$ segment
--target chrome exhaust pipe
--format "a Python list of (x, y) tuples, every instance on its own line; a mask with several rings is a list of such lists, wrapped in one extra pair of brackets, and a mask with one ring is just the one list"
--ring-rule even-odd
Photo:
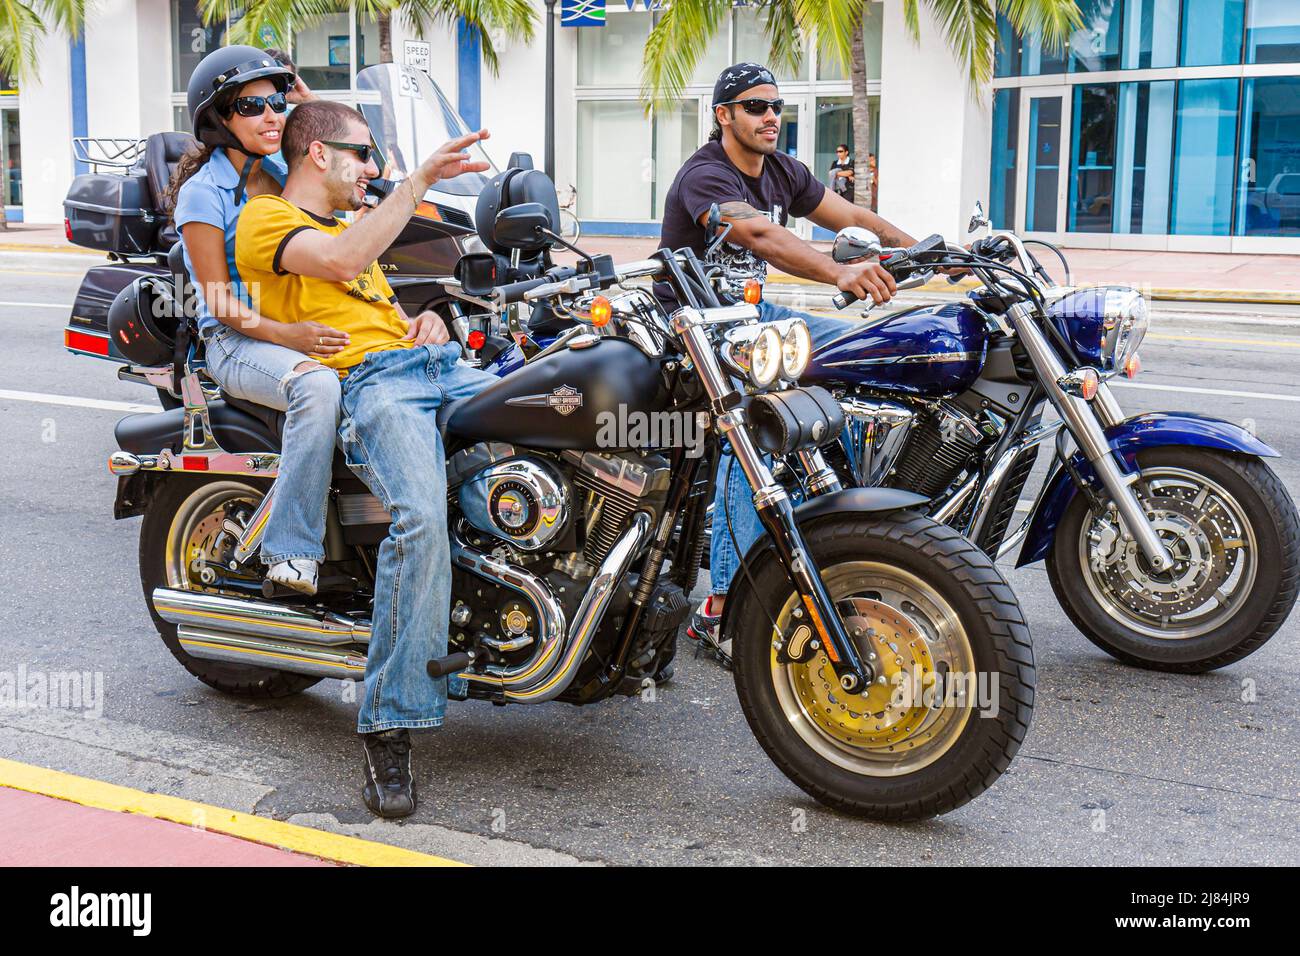
[(221, 633), (286, 640), (294, 644), (334, 646), (370, 642), (370, 622), (330, 612), (315, 612), (265, 601), (231, 597), (196, 591), (158, 588), (152, 593), (155, 610), (165, 620), (176, 625)]
[(190, 656), (201, 659), (256, 666), (311, 676), (360, 681), (365, 677), (366, 657), (363, 651), (323, 646), (311, 646), (253, 636), (183, 625), (178, 627), (178, 642)]

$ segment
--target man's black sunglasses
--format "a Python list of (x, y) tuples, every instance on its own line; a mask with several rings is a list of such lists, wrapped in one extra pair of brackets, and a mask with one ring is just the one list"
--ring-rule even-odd
[(287, 99), (284, 93), (277, 92), (268, 97), (260, 96), (245, 96), (236, 98), (233, 102), (232, 107), (233, 112), (245, 117), (252, 117), (261, 115), (268, 104), (274, 113), (284, 113), (287, 108)]
[(362, 163), (368, 163), (372, 155), (378, 152), (376, 148), (369, 144), (361, 144), (331, 141), (319, 141), (324, 145), (339, 149), (343, 149), (355, 152)]
[(716, 104), (714, 106), (737, 105), (742, 107), (746, 113), (756, 116), (764, 116), (770, 107), (776, 116), (780, 116), (785, 102), (783, 98), (769, 100), (758, 98), (748, 98), (739, 100), (727, 101)]

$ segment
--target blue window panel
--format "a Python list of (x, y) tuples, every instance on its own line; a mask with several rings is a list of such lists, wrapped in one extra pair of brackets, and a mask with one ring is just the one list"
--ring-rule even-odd
[(1176, 86), (1173, 80), (1147, 83), (1126, 83), (1119, 86), (1116, 150), (1115, 211), (1112, 230), (1117, 233), (1165, 234), (1168, 228)]
[(1300, 62), (1300, 3), (1295, 0), (1253, 0), (1250, 6), (1247, 34), (1247, 63), (1257, 63)]
[(1114, 207), (1115, 160), (1115, 143), (1118, 85), (1114, 84), (1078, 85), (1073, 90), (1070, 185), (1067, 232), (1111, 232)]
[(1227, 235), (1230, 231), (1236, 159), (1237, 108), (1239, 81), (1235, 79), (1183, 80), (1179, 85), (1176, 124), (1171, 233), (1179, 235)]
[(1083, 23), (1070, 38), (1070, 68), (1072, 72), (1096, 72), (1113, 70), (1119, 68), (1123, 0), (1077, 0)]
[(994, 229), (1015, 229), (1015, 203), (1020, 89), (1002, 89), (995, 92), (993, 113), (989, 202), (988, 214)]
[(1246, 236), (1300, 236), (1300, 76), (1258, 78), (1246, 81), (1241, 110), (1241, 158), (1238, 168), (1238, 186), (1235, 234)]
[(1022, 41), (1005, 16), (999, 13), (997, 17), (997, 39), (995, 49), (994, 76), (999, 77), (1012, 77), (1021, 75), (1021, 55)]
[(1239, 64), (1241, 60), (1245, 4), (1245, 0), (1183, 0), (1181, 64), (1185, 66), (1197, 66)]
[(1060, 167), (1062, 96), (1043, 96), (1030, 99), (1026, 211), (1027, 231), (1056, 232), (1058, 228), (1057, 207)]
[(1178, 64), (1180, 10), (1181, 0), (1125, 0), (1123, 25), (1123, 51), (1120, 64), (1123, 69), (1167, 68)]

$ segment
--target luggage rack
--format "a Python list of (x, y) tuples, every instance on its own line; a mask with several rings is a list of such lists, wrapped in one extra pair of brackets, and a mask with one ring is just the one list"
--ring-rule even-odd
[(75, 160), (89, 165), (92, 172), (99, 172), (101, 167), (108, 170), (125, 170), (134, 167), (143, 157), (146, 141), (142, 138), (92, 137), (74, 137), (72, 141)]

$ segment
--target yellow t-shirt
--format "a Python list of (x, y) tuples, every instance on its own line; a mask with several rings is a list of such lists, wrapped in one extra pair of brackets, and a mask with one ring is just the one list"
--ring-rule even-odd
[(409, 329), (394, 305), (395, 295), (376, 261), (355, 279), (345, 282), (286, 273), (279, 263), (286, 241), (304, 229), (314, 229), (334, 235), (348, 227), (338, 220), (318, 217), (277, 196), (261, 195), (251, 198), (239, 218), (236, 231), (235, 257), (240, 279), (247, 288), (254, 308), (263, 316), (281, 322), (315, 321), (347, 333), (351, 341), (343, 351), (319, 361), (345, 375), (346, 370), (361, 363), (369, 352), (409, 348), (413, 344), (403, 338)]

